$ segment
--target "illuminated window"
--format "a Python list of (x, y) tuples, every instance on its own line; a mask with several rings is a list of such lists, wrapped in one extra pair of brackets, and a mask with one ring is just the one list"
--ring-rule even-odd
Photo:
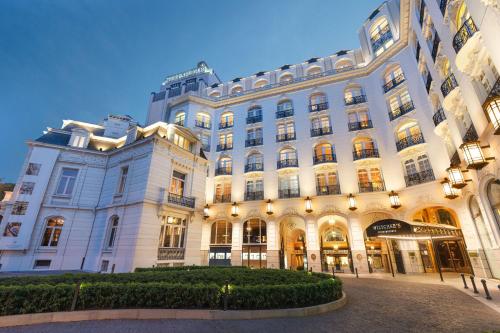
[(55, 194), (58, 195), (70, 196), (72, 194), (74, 186), (76, 182), (76, 179), (78, 174), (78, 170), (76, 169), (67, 168), (63, 168), (61, 174), (57, 188)]
[(230, 245), (232, 242), (232, 223), (225, 221), (217, 221), (212, 224), (211, 231), (211, 244), (216, 245), (226, 245), (226, 244)]
[(64, 223), (64, 220), (60, 217), (56, 217), (48, 219), (40, 246), (45, 247), (57, 247), (60, 237)]
[(165, 217), (162, 217), (160, 233), (160, 238), (159, 243), (161, 248), (184, 248), (186, 231), (186, 219), (184, 218), (169, 216)]

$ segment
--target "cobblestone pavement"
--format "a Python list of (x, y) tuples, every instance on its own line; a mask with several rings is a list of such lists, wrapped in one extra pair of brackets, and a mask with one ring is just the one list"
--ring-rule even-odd
[(85, 322), (50, 324), (0, 329), (0, 333), (9, 332), (65, 333), (72, 332), (112, 333), (117, 332), (124, 333), (139, 332), (143, 333), (164, 332), (194, 332), (198, 333), (209, 332), (271, 332), (275, 333), (284, 332), (330, 332), (463, 332), (486, 332), (500, 329), (500, 315), (496, 312), (466, 294), (449, 286), (375, 279), (362, 279), (344, 278), (345, 290), (348, 296), (348, 304), (341, 309), (324, 315), (301, 318), (292, 318), (257, 320), (212, 321), (192, 320), (162, 320), (136, 321), (130, 320)]

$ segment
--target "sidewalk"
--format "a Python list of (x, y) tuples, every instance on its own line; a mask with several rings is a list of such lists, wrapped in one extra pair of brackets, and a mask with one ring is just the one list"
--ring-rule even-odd
[[(441, 282), (440, 277), (438, 273), (404, 274), (395, 274), (394, 278), (390, 273), (366, 273), (358, 275), (360, 279), (377, 279), (412, 282), (429, 284), (448, 285), (457, 289), (463, 292), (496, 311), (500, 314), (500, 280), (494, 279), (485, 279), (492, 300), (487, 300), (481, 281), (481, 278), (474, 278), (478, 293), (474, 293), (470, 278), (470, 275), (465, 275), (465, 277), (468, 289), (465, 289), (461, 275), (457, 273), (443, 273), (443, 278), (444, 282)], [(335, 275), (341, 278), (356, 278), (356, 274), (344, 273), (336, 273)]]

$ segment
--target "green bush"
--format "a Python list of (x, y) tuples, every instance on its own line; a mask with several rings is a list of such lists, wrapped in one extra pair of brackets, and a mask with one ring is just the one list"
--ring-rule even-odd
[(70, 310), (75, 290), (75, 285), (59, 284), (57, 285), (34, 285), (12, 286), (0, 286), (0, 315), (8, 315), (32, 313), (51, 312), (66, 311)]

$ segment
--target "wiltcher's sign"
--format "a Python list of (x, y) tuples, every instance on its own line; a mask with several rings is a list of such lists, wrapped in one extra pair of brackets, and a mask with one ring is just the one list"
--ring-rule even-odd
[(209, 68), (207, 64), (203, 61), (199, 62), (196, 68), (183, 72), (170, 76), (165, 79), (163, 83), (164, 84), (171, 82), (176, 81), (201, 74), (208, 73), (210, 74), (213, 73), (213, 69)]
[(412, 226), (409, 224), (403, 221), (392, 219), (384, 219), (386, 220), (381, 220), (374, 223), (367, 228), (367, 237), (375, 237), (391, 235), (398, 235), (409, 234), (413, 233)]

